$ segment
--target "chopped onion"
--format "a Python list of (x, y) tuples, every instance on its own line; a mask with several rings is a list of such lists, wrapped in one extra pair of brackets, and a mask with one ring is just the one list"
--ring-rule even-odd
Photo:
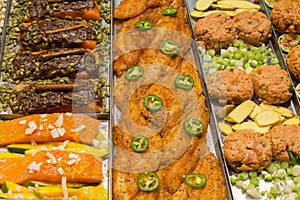
[(52, 164), (56, 164), (57, 162), (57, 161), (54, 155), (49, 152), (47, 152), (46, 155), (51, 161)]
[(71, 132), (79, 132), (86, 128), (86, 126), (84, 125), (82, 125), (74, 129), (71, 129)]
[(23, 125), (26, 124), (27, 120), (21, 120), (20, 119), (19, 124)]
[(54, 138), (58, 138), (59, 137), (59, 133), (58, 133), (57, 129), (54, 129), (50, 131), (50, 133), (53, 139)]
[(64, 200), (67, 200), (68, 198), (68, 193), (67, 184), (67, 180), (65, 176), (63, 176), (61, 180), (61, 185), (63, 193)]

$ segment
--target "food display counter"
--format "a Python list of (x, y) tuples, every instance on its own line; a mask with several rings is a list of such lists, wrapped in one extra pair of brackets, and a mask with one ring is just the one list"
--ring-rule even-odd
[(265, 1), (229, 0), (64, 0), (10, 0), (0, 4), (0, 28), (1, 32), (0, 51), (0, 182), (1, 188), (0, 199), (68, 199), (72, 200), (91, 199), (95, 200), (110, 199), (168, 199), (172, 200), (193, 199), (300, 199), (300, 165), (299, 156), (300, 126), (299, 78), (299, 37), (300, 2), (296, 0)]

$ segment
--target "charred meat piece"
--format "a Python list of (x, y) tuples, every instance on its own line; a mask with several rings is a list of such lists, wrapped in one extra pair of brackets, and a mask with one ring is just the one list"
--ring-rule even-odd
[(70, 16), (74, 18), (76, 17), (80, 17), (87, 20), (96, 20), (94, 21), (100, 20), (100, 14), (98, 9), (98, 5), (96, 0), (30, 0), (28, 4), (28, 12), (25, 20), (27, 21), (31, 21), (39, 19), (43, 19), (46, 15), (53, 17), (63, 17)]
[(88, 49), (94, 49), (96, 46), (96, 33), (94, 29), (90, 27), (86, 24), (82, 22), (76, 22), (61, 20), (38, 20), (21, 27), (19, 38), (19, 42), (23, 50), (34, 51), (68, 47), (69, 48), (77, 48), (82, 47)]
[(93, 80), (82, 80), (72, 84), (29, 84), (26, 85), (24, 84), (17, 85), (10, 89), (14, 92), (10, 94), (8, 103), (11, 109), (13, 114), (21, 114), (44, 113), (65, 112), (100, 112), (102, 104), (102, 97), (95, 94), (95, 86)]
[(60, 77), (68, 77), (72, 79), (79, 78), (95, 78), (99, 77), (99, 71), (97, 67), (96, 59), (95, 55), (88, 51), (84, 49), (54, 49), (54, 50), (35, 52), (37, 53), (32, 53), (28, 51), (25, 51), (17, 53), (13, 63), (15, 73), (14, 74), (13, 79), (21, 79), (28, 78), (32, 80), (41, 78), (44, 79)]

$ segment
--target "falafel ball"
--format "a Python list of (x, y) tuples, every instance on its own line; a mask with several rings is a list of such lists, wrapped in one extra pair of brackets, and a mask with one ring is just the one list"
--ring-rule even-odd
[(275, 28), (281, 32), (288, 33), (300, 33), (300, 1), (290, 0), (281, 0), (277, 2), (276, 2), (271, 12), (270, 19), (272, 22)]
[(237, 68), (231, 69), (227, 68), (226, 70), (218, 71), (212, 74), (208, 75), (206, 80), (209, 94), (211, 97), (218, 100), (220, 104), (239, 104), (249, 99), (253, 99), (254, 91), (253, 84), (251, 79), (251, 75), (246, 73), (244, 70)]
[(284, 103), (288, 101), (292, 96), (292, 94), (290, 90), (292, 83), (287, 71), (286, 71), (282, 69), (278, 66), (270, 65), (265, 65), (267, 66), (263, 66), (253, 69), (251, 73), (252, 74), (252, 78), (255, 94), (259, 101), (268, 104), (272, 104), (276, 105)]
[(236, 38), (237, 40), (237, 32), (235, 27), (234, 29), (234, 23), (230, 16), (224, 13), (213, 13), (203, 18), (199, 19), (196, 23), (194, 28), (196, 41), (197, 40), (199, 43), (203, 44), (205, 49), (213, 49), (218, 51), (222, 48), (227, 48), (233, 43)]
[(284, 126), (276, 126), (271, 129), (265, 136), (269, 137), (272, 145), (272, 151), (274, 160), (276, 160), (282, 162), (284, 161), (289, 162), (290, 160), (288, 153), (286, 149), (287, 149), (288, 146), (290, 150), (296, 157), (300, 158), (300, 126), (298, 125), (288, 125)]
[(238, 32), (238, 37), (248, 44), (251, 44), (257, 46), (261, 45), (263, 43), (267, 42), (268, 40), (272, 35), (271, 23), (270, 21), (265, 14), (259, 11), (245, 11), (240, 13), (239, 13), (233, 17), (234, 25), (237, 28)]
[(298, 46), (293, 47), (289, 53), (287, 54), (286, 59), (287, 67), (290, 72), (292, 76), (298, 80), (300, 80), (300, 45), (296, 45)]
[(269, 139), (264, 136), (259, 135), (252, 130), (248, 129), (243, 129), (245, 130), (240, 130), (230, 134), (226, 136), (224, 141), (223, 150), (225, 158), (230, 166), (236, 171), (245, 171), (260, 170), (265, 168), (269, 166), (272, 160), (272, 152), (271, 143)]

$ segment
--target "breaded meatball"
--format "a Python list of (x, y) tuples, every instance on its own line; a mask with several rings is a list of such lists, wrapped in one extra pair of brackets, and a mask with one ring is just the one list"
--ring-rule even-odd
[(244, 70), (238, 68), (228, 69), (228, 68), (222, 71), (218, 71), (212, 74), (208, 75), (206, 80), (209, 94), (211, 97), (218, 100), (220, 104), (239, 104), (249, 99), (252, 99), (254, 92), (253, 86), (250, 74), (246, 74)]
[(300, 45), (296, 45), (298, 46), (293, 47), (289, 53), (287, 54), (286, 59), (287, 67), (290, 72), (292, 76), (298, 80), (300, 80)]
[(268, 40), (272, 35), (271, 23), (265, 14), (259, 11), (244, 11), (234, 16), (233, 20), (235, 24), (233, 25), (237, 28), (238, 36), (238, 37), (247, 43), (250, 44), (257, 46), (261, 45), (263, 43), (267, 42)]
[(272, 160), (272, 152), (271, 143), (269, 139), (263, 136), (259, 135), (252, 130), (248, 129), (243, 129), (245, 130), (240, 130), (233, 133), (227, 136), (224, 141), (223, 149), (225, 158), (230, 166), (236, 171), (247, 171), (258, 170), (263, 169), (269, 166)]
[(300, 126), (298, 125), (289, 125), (285, 126), (276, 126), (271, 129), (265, 136), (269, 137), (272, 145), (272, 151), (274, 160), (280, 161), (282, 162), (284, 161), (289, 162), (290, 160), (288, 153), (286, 149), (287, 149), (288, 146), (290, 150), (296, 157), (300, 158)]
[(268, 104), (272, 104), (276, 105), (281, 104), (286, 102), (291, 98), (292, 94), (290, 90), (291, 85), (292, 83), (290, 78), (288, 75), (287, 71), (286, 71), (282, 69), (278, 66), (268, 65), (264, 66), (263, 66), (253, 69), (251, 73), (252, 74), (252, 78), (255, 94), (259, 101)]
[(281, 0), (277, 2), (276, 3), (271, 12), (270, 18), (275, 28), (276, 29), (282, 32), (289, 33), (300, 33), (300, 1), (292, 0)]
[(233, 24), (233, 20), (227, 14), (223, 13), (213, 13), (197, 21), (194, 28), (196, 40), (200, 43), (205, 44), (204, 48), (209, 49), (219, 50), (222, 48), (227, 48), (233, 43), (236, 38), (237, 40), (237, 35), (236, 28), (234, 28)]

